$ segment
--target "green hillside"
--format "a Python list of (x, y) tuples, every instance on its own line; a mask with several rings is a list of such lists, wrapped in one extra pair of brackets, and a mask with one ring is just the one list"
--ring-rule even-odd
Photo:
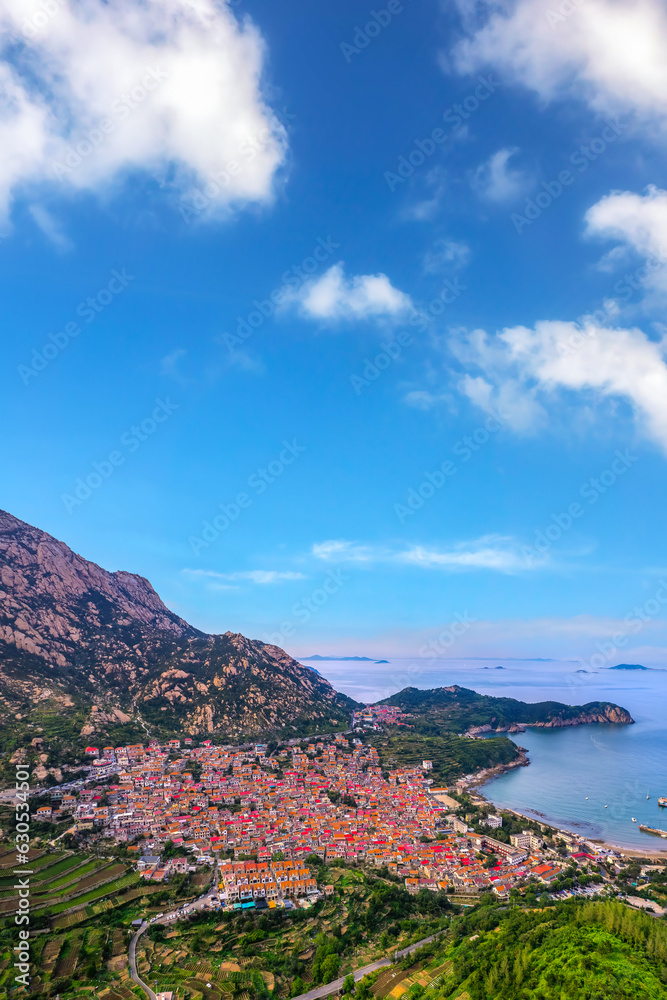
[(553, 701), (527, 703), (509, 698), (501, 698), (484, 695), (457, 685), (425, 690), (408, 687), (379, 703), (397, 707), (437, 730), (446, 728), (454, 732), (461, 732), (471, 727), (490, 725), (496, 729), (519, 724), (553, 725), (574, 724), (581, 722), (632, 723), (632, 718), (625, 709), (608, 702), (592, 702), (578, 706), (572, 706)]
[(440, 735), (431, 735), (388, 727), (380, 733), (372, 735), (369, 740), (378, 750), (383, 770), (420, 765), (424, 759), (432, 760), (433, 768), (430, 774), (436, 784), (446, 784), (464, 775), (486, 768), (501, 764), (508, 764), (519, 756), (518, 748), (510, 739), (503, 737), (476, 740), (465, 738), (446, 732)]
[(609, 901), (583, 904), (568, 903), (543, 910), (519, 910), (500, 911), (495, 907), (483, 907), (460, 922), (454, 930), (454, 939), (445, 952), (453, 971), (441, 988), (429, 996), (429, 1000), (454, 1000), (467, 992), (471, 1000), (656, 1000), (667, 997), (667, 926), (647, 915), (631, 910), (622, 903)]

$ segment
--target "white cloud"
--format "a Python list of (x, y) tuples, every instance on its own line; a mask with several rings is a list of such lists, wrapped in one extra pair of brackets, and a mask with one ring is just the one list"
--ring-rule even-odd
[(160, 361), (159, 366), (160, 374), (165, 376), (176, 377), (180, 376), (180, 363), (187, 354), (186, 348), (177, 348), (165, 356)]
[(331, 266), (320, 278), (308, 280), (298, 289), (286, 288), (281, 303), (282, 310), (291, 305), (296, 306), (303, 317), (326, 321), (357, 321), (398, 318), (414, 310), (410, 296), (395, 288), (385, 274), (345, 276), (343, 262)]
[(360, 545), (346, 540), (329, 540), (322, 543), (317, 543), (312, 546), (312, 553), (315, 557), (325, 561), (342, 562), (368, 562), (373, 560), (375, 553), (372, 547)]
[(410, 407), (426, 411), (451, 401), (450, 395), (445, 393), (433, 393), (428, 390), (412, 390), (405, 395), (404, 402)]
[(586, 393), (595, 401), (606, 399), (624, 400), (631, 406), (640, 427), (667, 451), (667, 340), (652, 342), (641, 329), (605, 328), (595, 324), (555, 321), (539, 321), (532, 329), (520, 326), (503, 330), (493, 339), (482, 331), (475, 331), (465, 343), (459, 338), (451, 343), (455, 353), (481, 369), (485, 377), (472, 378), (469, 373), (460, 384), (460, 389), (484, 410), (496, 405), (508, 424), (525, 431), (532, 412), (538, 418), (545, 416), (541, 403), (554, 402), (558, 392), (564, 390)]
[[(456, 48), (453, 55), (455, 65), (461, 72), (472, 72), (485, 65), (496, 68), (504, 81), (516, 81), (534, 90), (545, 99), (561, 97), (568, 91), (583, 98), (600, 114), (635, 112), (641, 119), (663, 121), (667, 116), (667, 9), (661, 0), (581, 0), (569, 5), (539, 0), (483, 0), (482, 7), (487, 16), (484, 26), (475, 28)], [(472, 6), (465, 0), (458, 1), (466, 15)], [(559, 8), (566, 8), (570, 12), (559, 16)]]
[(264, 585), (294, 580), (305, 579), (305, 575), (299, 572), (255, 570), (230, 573), (222, 573), (214, 571), (185, 569), (183, 572), (187, 575), (194, 578), (204, 578), (231, 582), (246, 581), (260, 585)]
[(333, 540), (314, 545), (311, 550), (313, 555), (327, 562), (364, 564), (368, 565), (389, 563), (426, 569), (439, 569), (447, 571), (485, 569), (509, 573), (521, 570), (535, 569), (545, 564), (546, 558), (527, 561), (517, 541), (511, 537), (490, 535), (468, 542), (461, 542), (448, 549), (440, 550), (418, 545), (400, 548), (384, 546), (365, 545), (345, 540)]
[(432, 247), (424, 256), (423, 264), (424, 270), (427, 274), (439, 274), (455, 268), (464, 266), (470, 258), (470, 248), (465, 242), (452, 240), (441, 239), (435, 241)]
[(512, 572), (529, 568), (525, 557), (520, 553), (518, 545), (514, 539), (497, 536), (488, 536), (469, 543), (463, 543), (448, 551), (440, 551), (426, 548), (422, 546), (415, 546), (397, 555), (397, 561), (427, 569), (487, 569), (502, 572)]
[(665, 269), (667, 262), (667, 192), (650, 185), (644, 195), (630, 192), (613, 192), (591, 207), (586, 214), (587, 234), (599, 238), (619, 240), (622, 244), (605, 255), (604, 262), (616, 263), (629, 248), (646, 258), (645, 272), (639, 274), (639, 279), (645, 286), (667, 290), (667, 273)]
[(63, 232), (58, 222), (45, 207), (39, 204), (32, 204), (29, 209), (31, 215), (36, 224), (49, 241), (60, 251), (67, 251), (71, 249), (73, 245), (67, 236)]
[(520, 171), (509, 167), (509, 161), (519, 150), (515, 148), (502, 148), (492, 155), (489, 160), (479, 166), (472, 179), (472, 187), (480, 197), (492, 202), (501, 203), (510, 201), (518, 197), (526, 187), (526, 176)]
[(236, 204), (270, 199), (275, 173), (285, 156), (286, 132), (264, 103), (261, 86), (265, 52), (261, 35), (247, 18), (240, 24), (226, 5), (209, 0), (119, 0), (111, 5), (98, 0), (68, 5), (53, 1), (54, 13), (45, 16), (47, 5), (33, 0), (3, 0), (0, 16), (0, 131), (0, 214), (5, 214), (17, 190), (27, 185), (60, 184), (66, 189), (99, 189), (138, 170), (165, 180), (182, 194), (204, 189), (209, 211)]

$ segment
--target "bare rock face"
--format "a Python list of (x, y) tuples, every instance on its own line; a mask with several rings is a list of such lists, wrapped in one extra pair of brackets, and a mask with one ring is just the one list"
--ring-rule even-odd
[(590, 703), (581, 707), (580, 713), (573, 717), (556, 717), (548, 721), (528, 723), (534, 727), (557, 728), (587, 724), (601, 723), (624, 724), (630, 724), (635, 721), (627, 710), (619, 706), (607, 703)]
[(64, 711), (69, 706), (85, 708), (89, 718), (81, 731), (91, 734), (104, 721), (126, 722), (138, 714), (193, 732), (240, 734), (256, 730), (277, 729), (299, 720), (343, 722), (355, 703), (335, 691), (328, 682), (278, 648), (231, 632), (216, 636), (204, 634), (167, 609), (147, 579), (127, 572), (109, 572), (73, 552), (62, 542), (0, 510), (0, 714), (11, 712), (24, 717), (34, 703), (56, 700)]

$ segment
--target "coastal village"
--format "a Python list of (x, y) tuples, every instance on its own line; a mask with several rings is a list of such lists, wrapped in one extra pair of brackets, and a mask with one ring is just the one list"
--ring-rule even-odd
[[(474, 777), (463, 778), (451, 788), (434, 788), (428, 759), (417, 766), (382, 772), (377, 751), (352, 732), (277, 746), (270, 754), (266, 745), (216, 746), (206, 739), (197, 747), (190, 738), (117, 747), (88, 747), (92, 774), (106, 783), (67, 791), (52, 789), (52, 804), (37, 810), (45, 820), (72, 816), (75, 833), (91, 842), (107, 838), (126, 846), (143, 878), (157, 883), (206, 864), (218, 866), (220, 905), (233, 908), (305, 905), (333, 889), (318, 884), (305, 859), (314, 854), (328, 863), (344, 861), (385, 869), (414, 894), (423, 889), (471, 896), (486, 889), (503, 898), (533, 876), (547, 890), (567, 863), (584, 864), (608, 852), (581, 838), (563, 834), (558, 852), (532, 830), (511, 834), (508, 843), (493, 836), (503, 819), (485, 807), (482, 833), (474, 831), (453, 795), (467, 790)], [(352, 722), (357, 726), (376, 727), (380, 722), (370, 710)], [(388, 712), (381, 722), (401, 724), (400, 713)], [(472, 793), (474, 803), (490, 806)]]

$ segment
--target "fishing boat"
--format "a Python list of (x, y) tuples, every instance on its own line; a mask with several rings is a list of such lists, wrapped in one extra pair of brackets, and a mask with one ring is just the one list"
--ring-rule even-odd
[(644, 825), (640, 825), (639, 829), (643, 832), (659, 836), (663, 838), (667, 838), (667, 831), (655, 828), (652, 828)]
[(658, 805), (662, 807), (667, 807), (667, 797), (660, 797), (658, 800)]
[(631, 818), (633, 823), (636, 823), (637, 821), (635, 817), (633, 817)]

